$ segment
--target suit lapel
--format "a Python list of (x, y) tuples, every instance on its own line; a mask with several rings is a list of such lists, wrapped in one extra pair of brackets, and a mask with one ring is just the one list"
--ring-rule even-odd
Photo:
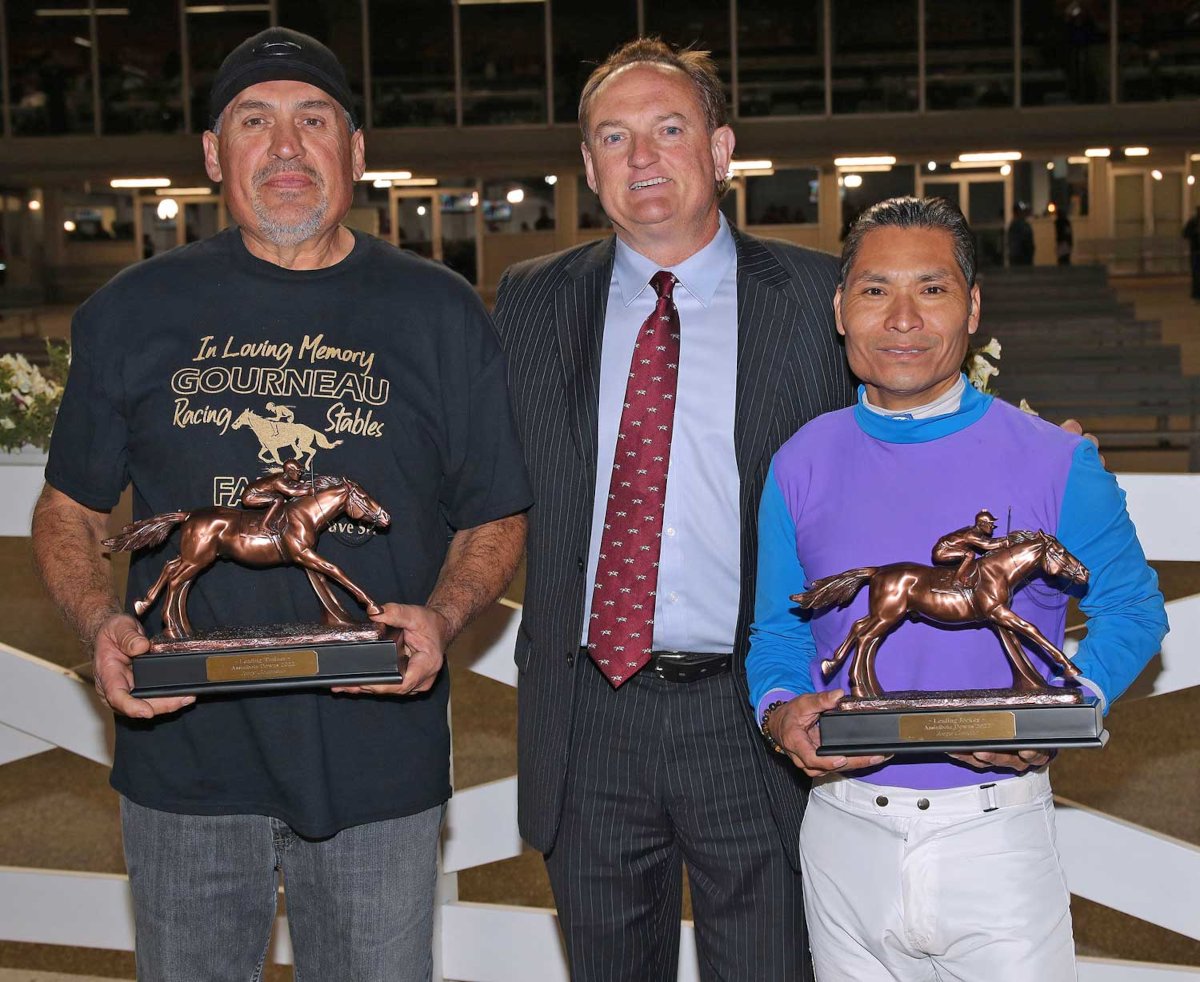
[[(764, 456), (776, 449), (771, 445), (772, 423), (778, 404), (778, 394), (785, 367), (795, 355), (789, 353), (801, 324), (803, 312), (801, 306), (789, 293), (790, 278), (786, 269), (760, 241), (733, 230), (737, 251), (738, 358), (737, 364), (735, 432), (735, 453), (744, 497), (755, 484), (753, 478)], [(756, 508), (758, 503), (743, 501), (743, 515), (747, 507)]]
[(554, 295), (554, 322), (569, 412), (571, 434), (590, 486), (595, 482), (597, 443), (597, 414), (600, 374), (600, 354), (608, 293), (615, 253), (615, 238), (609, 237), (582, 253), (564, 272), (564, 278)]

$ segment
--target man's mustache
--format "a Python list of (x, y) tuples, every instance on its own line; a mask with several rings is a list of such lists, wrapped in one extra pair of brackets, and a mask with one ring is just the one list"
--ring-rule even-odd
[(271, 179), (281, 174), (290, 173), (297, 173), (302, 174), (314, 182), (319, 189), (324, 189), (324, 182), (318, 171), (310, 166), (301, 163), (289, 162), (278, 162), (266, 166), (256, 171), (253, 177), (253, 184), (256, 189)]

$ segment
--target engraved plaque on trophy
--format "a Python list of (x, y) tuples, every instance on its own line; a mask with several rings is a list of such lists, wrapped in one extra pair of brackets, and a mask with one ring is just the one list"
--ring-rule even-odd
[[(1038, 628), (1011, 611), (1014, 589), (1037, 572), (1085, 585), (1089, 571), (1052, 536), (1042, 531), (1015, 531), (1001, 538), (992, 538), (996, 520), (985, 510), (977, 514), (975, 524), (943, 536), (934, 547), (933, 558), (938, 563), (962, 562), (956, 567), (905, 563), (855, 569), (818, 580), (806, 591), (791, 597), (804, 609), (815, 610), (848, 603), (866, 582), (870, 588), (869, 612), (855, 623), (832, 657), (821, 662), (822, 675), (829, 679), (849, 657), (849, 695), (820, 717), (821, 756), (987, 751), (1103, 746), (1107, 741), (1100, 698), (1080, 688), (1049, 686), (1022, 648), (1021, 637), (1043, 652), (1068, 680), (1078, 678), (1079, 670)], [(1013, 669), (1012, 688), (947, 691), (882, 691), (875, 673), (875, 657), (887, 633), (910, 615), (944, 625), (988, 623)]]
[[(390, 524), (390, 515), (355, 482), (347, 477), (315, 476), (307, 480), (296, 461), (288, 461), (283, 468), (249, 484), (242, 496), (242, 507), (214, 507), (161, 514), (133, 523), (103, 544), (111, 550), (131, 551), (160, 545), (177, 525), (182, 527), (180, 555), (168, 561), (146, 595), (133, 603), (135, 614), (142, 616), (162, 593), (164, 632), (151, 639), (150, 651), (133, 659), (134, 697), (297, 689), (401, 682), (409, 659), (401, 651), (401, 632), (375, 622), (357, 622), (334, 595), (330, 580), (345, 588), (372, 615), (382, 609), (336, 565), (320, 557), (314, 548), (322, 530), (341, 516), (381, 530)], [(322, 624), (286, 623), (194, 631), (187, 617), (186, 598), (193, 579), (221, 558), (258, 568), (293, 564), (303, 568), (322, 607)]]

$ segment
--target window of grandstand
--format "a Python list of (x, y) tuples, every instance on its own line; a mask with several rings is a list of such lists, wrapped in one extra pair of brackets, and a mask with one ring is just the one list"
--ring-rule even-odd
[(819, 219), (818, 205), (819, 171), (814, 168), (780, 169), (770, 176), (749, 176), (745, 178), (746, 210), (747, 225), (792, 225), (816, 223)]
[(588, 188), (585, 175), (578, 175), (577, 180), (577, 193), (578, 197), (577, 216), (577, 228), (581, 230), (610, 230), (612, 226), (600, 203), (599, 198)]
[(485, 230), (489, 233), (520, 233), (553, 231), (555, 227), (555, 188), (541, 175), (501, 180), (489, 180), (484, 183), (482, 204)]
[(1192, 0), (1138, 0), (1119, 4), (1118, 32), (1120, 41), (1119, 63), (1120, 67), (1120, 98), (1125, 101), (1151, 101), (1200, 97), (1200, 4)]
[(94, 41), (90, 15), (77, 13), (88, 6), (75, 0), (38, 0), (38, 3), (7, 3), (7, 34), (11, 124), (14, 135), (92, 133), (94, 125), (91, 58)]
[[(379, 127), (436, 126), (455, 124), (454, 9), (447, 0), (369, 0), (372, 91), (372, 125)], [(420, 26), (414, 30), (388, 30), (387, 25), (398, 22)]]
[(914, 112), (918, 107), (918, 25), (916, 0), (858, 0), (854, 4), (832, 3), (832, 63), (833, 109), (834, 113)]
[(963, 3), (959, 0), (925, 0), (926, 32), (926, 105), (929, 110), (954, 110), (1012, 106), (1014, 96), (1013, 0), (975, 0), (971, 3)]
[(1021, 0), (1021, 103), (1025, 106), (1104, 103), (1110, 101), (1110, 61), (1109, 0)]
[(610, 0), (605, 3), (556, 3), (553, 8), (554, 98), (555, 121), (561, 123), (576, 120), (580, 94), (589, 74), (614, 49), (637, 33), (637, 5), (635, 0)]
[(126, 0), (120, 5), (112, 5), (110, 9), (127, 8), (128, 15), (96, 16), (103, 133), (108, 134), (126, 134), (144, 132), (177, 132), (183, 128), (181, 77), (179, 6), (158, 0)]
[(547, 12), (545, 3), (497, 3), (459, 5), (463, 84), (463, 120), (466, 125), (540, 123), (547, 122), (545, 34)]
[(770, 0), (741, 0), (737, 7), (739, 111), (742, 116), (785, 116), (823, 114), (825, 110), (823, 8), (822, 0), (796, 0), (785, 5)]

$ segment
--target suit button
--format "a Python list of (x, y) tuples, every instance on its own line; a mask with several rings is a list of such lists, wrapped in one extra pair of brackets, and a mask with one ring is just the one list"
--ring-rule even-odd
[(575, 652), (568, 652), (566, 656), (566, 661), (569, 668), (573, 666), (575, 659)]
[(887, 797), (883, 795), (878, 795), (874, 802), (880, 807), (886, 807), (889, 802)]
[(927, 810), (930, 806), (930, 801), (926, 798), (920, 798), (917, 803), (918, 809), (923, 810)]
[(577, 556), (577, 568), (580, 573), (585, 572), (586, 567), (583, 558)]

